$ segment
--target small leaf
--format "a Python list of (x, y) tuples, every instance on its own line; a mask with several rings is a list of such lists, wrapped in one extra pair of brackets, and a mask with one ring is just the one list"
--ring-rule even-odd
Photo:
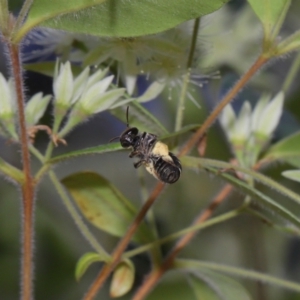
[(282, 175), (285, 177), (295, 181), (300, 182), (300, 170), (290, 170), (282, 172)]
[[(119, 237), (123, 236), (129, 226), (138, 212), (129, 200), (125, 198), (121, 192), (107, 180), (99, 174), (91, 172), (82, 172), (80, 173), (73, 174), (63, 179), (62, 182), (68, 190), (84, 216), (96, 227), (111, 234)], [(134, 236), (134, 240), (140, 242), (140, 243), (152, 241), (152, 235), (145, 223), (142, 223)]]
[[(279, 31), (283, 19), (286, 13), (291, 1), (289, 0), (248, 0), (249, 3), (258, 17), (262, 23), (264, 28), (265, 37), (269, 39), (271, 38), (272, 32), (276, 26), (276, 31)], [(281, 23), (278, 26), (277, 23)]]
[(85, 253), (78, 261), (76, 265), (75, 273), (75, 277), (78, 282), (90, 265), (94, 263), (95, 262), (107, 262), (105, 257), (102, 257), (99, 253), (91, 252), (87, 252), (89, 253)]
[[(88, 0), (64, 1), (57, 2), (57, 5), (52, 5), (46, 0), (40, 0), (32, 7), (27, 21), (19, 34), (23, 35), (34, 26), (45, 20), (42, 24), (42, 26), (79, 33), (89, 34), (98, 36), (121, 37), (132, 37), (152, 34), (164, 31), (188, 20), (196, 18), (210, 13), (222, 7), (227, 0), (212, 0), (193, 1), (193, 5), (186, 5), (186, 0), (168, 0), (152, 2), (148, 0), (108, 1), (98, 5), (101, 1)], [(77, 14), (68, 14), (62, 15), (63, 13), (74, 12), (78, 10), (80, 2), (83, 2), (88, 8), (92, 2), (93, 7), (89, 9), (83, 9)], [(50, 18), (56, 17), (59, 11), (60, 18), (52, 20)]]
[(47, 160), (47, 164), (55, 164), (73, 158), (84, 155), (96, 154), (100, 154), (117, 151), (121, 150), (125, 150), (123, 149), (120, 143), (111, 143), (107, 144), (94, 147), (87, 148), (79, 150), (66, 153), (52, 158), (48, 161)]
[[(234, 299), (243, 300), (251, 300), (250, 296), (244, 287), (240, 284), (234, 280), (225, 276), (209, 270), (202, 269), (198, 272), (194, 272), (193, 275), (188, 276), (192, 282), (192, 284), (194, 291), (198, 292), (199, 297), (196, 299), (211, 300), (217, 299), (226, 300), (230, 300)], [(209, 286), (214, 292), (215, 297), (207, 298), (200, 298), (203, 296), (199, 290), (199, 288), (203, 287), (203, 283), (201, 282), (205, 282), (207, 286)]]
[(113, 273), (112, 280), (110, 288), (110, 296), (113, 298), (120, 297), (124, 295), (131, 290), (132, 287), (134, 282), (135, 272), (134, 266), (132, 262), (130, 260), (126, 259), (119, 263)]
[[(268, 149), (268, 150), (261, 159), (267, 161), (273, 162), (271, 161), (282, 160), (288, 162), (297, 167), (300, 167), (299, 163), (300, 155), (300, 147), (299, 149), (300, 141), (300, 131), (299, 131), (281, 140)], [(293, 164), (293, 161), (295, 161), (295, 164)]]

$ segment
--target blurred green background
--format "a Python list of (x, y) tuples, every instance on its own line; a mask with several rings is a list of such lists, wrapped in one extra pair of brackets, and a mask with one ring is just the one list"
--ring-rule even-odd
[[(79, 231), (60, 200), (50, 181), (45, 177), (36, 195), (35, 280), (36, 291), (35, 298), (45, 300), (80, 299), (101, 268), (101, 264), (94, 264), (78, 283), (75, 279), (74, 271), (77, 260), (86, 252), (92, 249)], [(198, 234), (197, 238), (181, 253), (180, 257), (200, 259), (252, 269), (260, 270), (275, 276), (300, 282), (300, 239), (277, 231), (251, 216), (244, 215), (233, 220), (210, 228)], [(192, 102), (188, 101), (185, 113), (184, 124), (201, 124), (220, 98), (234, 83), (240, 74), (250, 66), (259, 50), (261, 31), (258, 21), (250, 10), (246, 10), (246, 1), (236, 1), (229, 2), (221, 11), (204, 18), (202, 23), (203, 49), (203, 69), (220, 70), (221, 78), (208, 80), (202, 89), (197, 90), (195, 94), (202, 107), (199, 111)], [(204, 209), (226, 182), (205, 172), (196, 173), (188, 170), (183, 170), (183, 175), (179, 182), (167, 188), (154, 207), (160, 237), (162, 237), (188, 226), (200, 211)], [(19, 298), (20, 256), (20, 219), (21, 213), (19, 191), (5, 178), (0, 179), (0, 299), (13, 300)], [(55, 171), (60, 179), (74, 172), (85, 170), (92, 170), (99, 173), (111, 181), (126, 197), (139, 207), (141, 196), (139, 185), (139, 177), (126, 151), (114, 153), (73, 159), (56, 167)], [(59, 146), (55, 151), (54, 155), (78, 149), (107, 143), (113, 137), (118, 135), (127, 126), (107, 113), (101, 113), (72, 131), (67, 138), (68, 146)], [(238, 108), (245, 99), (254, 103), (262, 92), (267, 91), (274, 95), (279, 91), (286, 74), (293, 62), (294, 54), (271, 63), (257, 75), (249, 86), (240, 93), (234, 105)], [(286, 97), (284, 114), (273, 138), (274, 142), (299, 129), (300, 111), (299, 73)], [(164, 277), (162, 281), (148, 299), (193, 299), (193, 294), (182, 276), (171, 272)], [(300, 299), (300, 295), (267, 285), (262, 286), (249, 280), (240, 280), (250, 292), (253, 299), (264, 300), (293, 300)], [(206, 157), (228, 161), (231, 157), (230, 150), (219, 124), (215, 124), (208, 134), (208, 145)], [(171, 131), (173, 127), (176, 109), (176, 95), (173, 95), (173, 100), (169, 101), (163, 98), (150, 102), (145, 106)], [(26, 72), (26, 81), (29, 96), (42, 88), (45, 93), (52, 93), (51, 78), (30, 72)], [(292, 5), (282, 31), (283, 34), (292, 32), (300, 28), (300, 1), (293, 1)], [(0, 137), (0, 155), (14, 165), (19, 167), (20, 155), (18, 148)], [(300, 191), (299, 185), (284, 178), (279, 174), (289, 166), (277, 164), (265, 171), (268, 175), (297, 192)], [(140, 255), (135, 260), (137, 271), (137, 284), (143, 280), (150, 268), (148, 255)], [(106, 248), (111, 251), (115, 246), (118, 240), (90, 226), (91, 230)], [(238, 191), (232, 194), (216, 212), (220, 213), (238, 205), (245, 197)], [(143, 170), (139, 170), (146, 181), (147, 188), (150, 192), (156, 181)], [(46, 149), (47, 136), (41, 132), (36, 142), (39, 149)], [(21, 1), (10, 0), (11, 10), (17, 13)], [(1, 49), (0, 69), (7, 74), (5, 58)], [(109, 299), (107, 287), (98, 295), (97, 299)], [(51, 123), (51, 109), (44, 118), (45, 123)], [(162, 246), (163, 253), (167, 253), (172, 244)], [(272, 196), (280, 201), (280, 196), (273, 192)], [(129, 294), (120, 299), (131, 299)], [(38, 163), (34, 161), (34, 168), (37, 169)]]

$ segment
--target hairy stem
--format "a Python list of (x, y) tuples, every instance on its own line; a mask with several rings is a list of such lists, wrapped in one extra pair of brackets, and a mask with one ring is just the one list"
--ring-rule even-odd
[(198, 130), (185, 145), (180, 151), (179, 156), (182, 156), (188, 153), (201, 137), (214, 122), (227, 104), (231, 102), (234, 98), (240, 91), (249, 81), (256, 72), (267, 62), (269, 58), (261, 55), (250, 68), (239, 80), (229, 92), (228, 92), (217, 106), (204, 122), (202, 126)]
[(49, 175), (50, 179), (51, 180), (64, 204), (70, 214), (83, 235), (88, 241), (90, 243), (94, 250), (98, 252), (101, 256), (103, 258), (107, 261), (110, 261), (110, 256), (97, 241), (96, 239), (91, 233), (83, 221), (81, 217), (77, 211), (66, 193), (63, 188), (61, 184), (53, 171), (49, 171)]
[(128, 229), (125, 235), (120, 242), (114, 251), (112, 255), (112, 262), (104, 266), (97, 277), (93, 284), (92, 284), (84, 298), (84, 300), (92, 300), (96, 295), (98, 291), (102, 286), (107, 278), (117, 265), (121, 258), (123, 253), (126, 248), (139, 225), (143, 220), (148, 211), (151, 207), (159, 194), (160, 194), (164, 187), (164, 184), (160, 182), (152, 192), (150, 196), (137, 215), (133, 222)]
[[(160, 267), (159, 269), (153, 270), (144, 282), (135, 295), (131, 300), (140, 300), (144, 298), (161, 277), (172, 265), (176, 257), (181, 250), (193, 239), (197, 232), (189, 232), (180, 239), (176, 244)], [(199, 215), (196, 219), (193, 224), (195, 225), (200, 224), (207, 220), (213, 213), (216, 209), (224, 200), (229, 194), (232, 190), (232, 187), (230, 185), (226, 185), (220, 192), (216, 197), (204, 211), (204, 212)]]
[(19, 136), (21, 146), (22, 162), (23, 160), (24, 183), (22, 186), (22, 203), (23, 207), (22, 216), (22, 231), (23, 229), (22, 238), (23, 253), (22, 260), (22, 276), (21, 280), (22, 294), (22, 300), (28, 300), (32, 299), (33, 281), (32, 279), (33, 265), (32, 259), (33, 255), (33, 243), (34, 233), (33, 229), (34, 215), (34, 182), (31, 173), (30, 155), (29, 152), (27, 131), (24, 108), (25, 97), (23, 87), (23, 81), (20, 57), (19, 50), (19, 46), (14, 44), (8, 43), (9, 54), (11, 60), (12, 74), (15, 82), (17, 99), (18, 114)]

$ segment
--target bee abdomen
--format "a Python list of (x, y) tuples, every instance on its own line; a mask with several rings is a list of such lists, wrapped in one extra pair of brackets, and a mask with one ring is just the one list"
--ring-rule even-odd
[(181, 165), (179, 160), (176, 156), (171, 153), (169, 153), (170, 157), (172, 158), (173, 162), (165, 160), (162, 158), (160, 158), (155, 162), (154, 167), (156, 175), (163, 182), (171, 184), (176, 182), (180, 177), (181, 171)]

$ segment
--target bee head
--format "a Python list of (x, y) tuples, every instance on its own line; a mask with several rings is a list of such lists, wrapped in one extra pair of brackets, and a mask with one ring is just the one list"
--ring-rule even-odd
[(128, 148), (132, 146), (136, 143), (138, 134), (138, 130), (136, 127), (132, 127), (125, 130), (120, 137), (120, 142), (122, 147), (124, 148)]

